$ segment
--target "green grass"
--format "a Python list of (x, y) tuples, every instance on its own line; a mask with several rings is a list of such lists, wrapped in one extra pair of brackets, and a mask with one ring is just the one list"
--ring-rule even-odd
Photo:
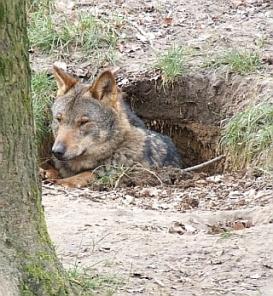
[(49, 109), (53, 99), (54, 93), (56, 88), (55, 82), (45, 73), (32, 74), (32, 97), (33, 111), (35, 124), (37, 144), (40, 145), (47, 136), (49, 135), (50, 131), (49, 124), (51, 120), (51, 114)]
[(251, 73), (257, 71), (261, 66), (261, 59), (258, 53), (256, 52), (233, 50), (229, 52), (228, 52), (213, 59), (204, 63), (204, 67), (209, 67), (218, 68), (224, 65), (227, 65), (231, 71), (235, 72), (241, 75), (243, 75)]
[(115, 188), (120, 185), (119, 184), (120, 180), (121, 182), (122, 177), (127, 176), (127, 173), (130, 173), (131, 168), (129, 168), (122, 166), (112, 166), (108, 167), (99, 167), (92, 172), (98, 173), (98, 177), (94, 185), (101, 186), (109, 187), (111, 188)]
[(183, 48), (174, 46), (161, 56), (158, 59), (156, 63), (155, 67), (161, 71), (164, 83), (169, 83), (173, 82), (176, 77), (182, 75), (184, 71), (185, 52)]
[(249, 107), (246, 110), (235, 115), (224, 128), (220, 143), (222, 148), (227, 155), (232, 167), (236, 169), (241, 169), (249, 165), (259, 166), (268, 170), (273, 170), (273, 157), (272, 153), (273, 145), (273, 105), (268, 103), (261, 103), (261, 104)]
[(98, 19), (92, 16), (85, 14), (79, 15), (79, 22), (76, 28), (77, 38), (75, 38), (75, 44), (79, 47), (88, 55), (92, 55), (102, 63), (105, 61), (111, 62), (113, 64), (115, 60), (115, 52), (118, 40), (118, 36), (116, 32), (113, 27), (109, 24), (109, 20)]
[(107, 22), (103, 20), (99, 20), (93, 16), (85, 14), (86, 15), (80, 15), (79, 23), (77, 29), (79, 37), (78, 43), (82, 46), (85, 51), (89, 51), (90, 49), (94, 49), (108, 47), (115, 47), (117, 44), (117, 40), (118, 40), (116, 32), (113, 29)]
[(231, 231), (227, 230), (224, 231), (224, 232), (220, 234), (221, 239), (227, 239), (231, 237), (233, 235), (234, 235)]
[(53, 0), (27, 0), (27, 9), (28, 13), (31, 13), (37, 11), (41, 11), (43, 10), (45, 12), (49, 11), (52, 7), (53, 3)]
[(79, 295), (84, 296), (110, 296), (114, 295), (118, 288), (124, 284), (123, 280), (115, 276), (111, 275), (97, 275), (99, 274), (92, 275), (91, 272), (86, 269), (81, 271), (77, 268), (73, 268), (67, 272), (68, 278), (72, 284), (77, 286), (79, 291)]
[(42, 10), (36, 12), (32, 14), (30, 18), (28, 34), (31, 46), (31, 47), (40, 49), (45, 52), (50, 52), (55, 49), (61, 48), (63, 49), (67, 49), (70, 43), (73, 39), (72, 31), (69, 30), (70, 26), (66, 26), (66, 20), (64, 20), (64, 26), (62, 26), (61, 30), (57, 29), (53, 20), (50, 14), (46, 14)]
[(29, 13), (29, 20), (28, 33), (31, 46), (34, 49), (38, 49), (45, 53), (57, 53), (68, 52), (79, 49), (87, 56), (94, 56), (102, 61), (105, 60), (109, 61), (113, 63), (115, 56), (115, 49), (117, 44), (118, 38), (116, 30), (109, 24), (109, 20), (99, 19), (89, 14), (85, 13), (77, 15), (75, 19), (71, 19), (64, 15), (60, 15), (57, 17), (51, 13), (51, 10), (40, 9), (40, 10)]

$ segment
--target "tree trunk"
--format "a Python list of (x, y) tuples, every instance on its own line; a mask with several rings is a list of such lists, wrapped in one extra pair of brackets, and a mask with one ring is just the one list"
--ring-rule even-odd
[(0, 292), (0, 296), (18, 295), (31, 296), (72, 295), (71, 289), (64, 275), (64, 271), (58, 260), (48, 235), (41, 203), (41, 190), (37, 175), (37, 166), (32, 113), (32, 106), (30, 96), (30, 73), (28, 57), (28, 45), (26, 27), (26, 15), (25, 8), (26, 0), (0, 0), (0, 129)]

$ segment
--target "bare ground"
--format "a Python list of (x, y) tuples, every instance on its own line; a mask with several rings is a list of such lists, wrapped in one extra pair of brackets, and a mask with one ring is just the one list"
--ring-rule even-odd
[[(197, 174), (188, 180), (184, 180), (173, 186), (119, 188), (111, 191), (93, 191), (89, 189), (68, 190), (46, 184), (43, 185), (43, 198), (49, 231), (61, 259), (66, 267), (76, 266), (92, 268), (94, 273), (115, 275), (124, 279), (124, 284), (119, 287), (115, 295), (170, 295), (185, 296), (196, 295), (273, 296), (273, 199), (272, 179), (266, 176), (258, 177), (236, 173), (211, 176)], [(239, 97), (236, 88), (231, 96), (232, 112), (249, 100), (249, 96), (272, 98), (272, 65), (270, 61), (273, 47), (272, 36), (273, 13), (271, 1), (255, 0), (209, 1), (116, 1), (112, 2), (104, 0), (98, 3), (88, 1), (88, 5), (80, 5), (76, 0), (77, 9), (88, 9), (91, 13), (109, 15), (115, 13), (123, 15), (127, 21), (119, 34), (127, 34), (126, 41), (120, 44), (117, 64), (121, 67), (121, 84), (129, 85), (150, 74), (156, 55), (174, 43), (194, 49), (188, 60), (188, 70), (196, 73), (204, 71), (199, 67), (207, 57), (234, 47), (239, 47), (257, 50), (266, 60), (262, 70), (238, 82), (236, 75), (231, 77), (241, 89)], [(69, 58), (63, 58), (69, 69), (74, 68), (87, 79), (98, 70), (80, 56), (72, 54)], [(48, 69), (56, 57), (46, 57), (34, 51), (32, 58), (34, 70)], [(242, 90), (248, 92), (244, 96)]]
[(47, 185), (43, 189), (43, 198), (49, 231), (62, 261), (68, 269), (76, 265), (93, 269), (93, 274), (111, 274), (123, 279), (124, 283), (114, 295), (245, 295), (272, 295), (273, 257), (273, 226), (273, 209), (272, 205), (273, 191), (270, 181), (263, 178), (257, 179), (235, 175), (218, 175), (200, 178), (188, 188), (163, 187), (129, 188), (106, 192), (92, 191), (88, 189), (81, 189), (68, 190)]

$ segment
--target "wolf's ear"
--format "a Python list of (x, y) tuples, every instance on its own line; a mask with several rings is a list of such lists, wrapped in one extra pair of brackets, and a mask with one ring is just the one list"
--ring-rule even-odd
[(57, 96), (61, 96), (63, 95), (77, 83), (77, 80), (73, 77), (54, 65), (53, 68), (53, 73), (57, 83), (58, 88), (57, 92)]
[(118, 96), (118, 88), (115, 81), (115, 78), (112, 72), (108, 70), (107, 70), (103, 72), (102, 72), (93, 84), (90, 89), (90, 91), (93, 97), (98, 100), (105, 102), (106, 104), (110, 104), (113, 107), (115, 107), (117, 102)]

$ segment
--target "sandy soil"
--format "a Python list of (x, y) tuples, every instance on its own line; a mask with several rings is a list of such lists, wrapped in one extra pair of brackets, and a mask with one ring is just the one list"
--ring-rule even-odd
[(255, 183), (253, 178), (246, 177), (217, 175), (216, 177), (205, 177), (186, 189), (165, 187), (127, 188), (106, 192), (93, 191), (89, 189), (77, 189), (69, 190), (44, 184), (43, 197), (49, 231), (62, 261), (67, 268), (76, 265), (92, 268), (95, 274), (110, 274), (124, 279), (125, 284), (120, 287), (115, 295), (237, 295), (272, 295), (273, 284), (273, 226), (273, 190), (269, 180), (258, 178)]

